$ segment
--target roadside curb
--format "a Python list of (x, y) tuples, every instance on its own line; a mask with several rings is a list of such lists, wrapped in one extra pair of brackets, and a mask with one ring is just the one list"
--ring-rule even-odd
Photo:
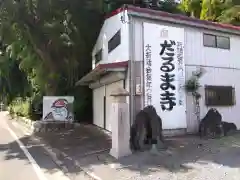
[(20, 117), (16, 116), (17, 117), (11, 117), (9, 113), (7, 113), (6, 116), (10, 117), (12, 121), (13, 120), (19, 122), (19, 121), (23, 123), (24, 125), (25, 126), (32, 131), (34, 130), (34, 124), (36, 123), (24, 117)]
[[(12, 120), (19, 121), (23, 124), (25, 125), (23, 126), (27, 126), (27, 128), (31, 130), (31, 133), (38, 132), (44, 132), (51, 131), (51, 129), (47, 128), (48, 127), (44, 126), (50, 122), (37, 121), (33, 121), (25, 117), (21, 117), (15, 116), (17, 117), (11, 117), (9, 113), (7, 113), (6, 116), (9, 116)], [(80, 124), (75, 122), (71, 122), (70, 124), (71, 124), (73, 128), (75, 128), (79, 126), (80, 126)]]
[(93, 173), (88, 170), (89, 169), (84, 168), (80, 165), (78, 161), (75, 160), (70, 157), (65, 153), (48, 145), (47, 144), (44, 140), (40, 139), (33, 135), (32, 136), (33, 140), (37, 141), (41, 143), (41, 142), (46, 145), (43, 147), (55, 163), (61, 167), (62, 168), (63, 168), (64, 173), (67, 174), (69, 173), (67, 168), (65, 167), (63, 162), (60, 160), (59, 160), (61, 156), (73, 162), (74, 165), (80, 169), (87, 175), (91, 178), (95, 180), (102, 180), (102, 179)]
[[(61, 168), (64, 174), (68, 176), (69, 173), (67, 168), (64, 166), (64, 162), (59, 159), (61, 159), (60, 157), (66, 158), (67, 159), (73, 162), (74, 166), (75, 166), (81, 170), (82, 170), (82, 172), (91, 178), (95, 180), (104, 180), (102, 179), (90, 171), (86, 168), (82, 167), (79, 162), (70, 157), (65, 153), (58, 149), (54, 148), (53, 148), (49, 145), (43, 140), (37, 137), (33, 134), (34, 126), (33, 127), (34, 122), (28, 122), (32, 120), (30, 120), (26, 118), (14, 118), (11, 120), (13, 120), (21, 127), (19, 127), (23, 132), (25, 134), (31, 136), (30, 138), (34, 141), (38, 143), (42, 143), (44, 144), (43, 149), (47, 152), (50, 157), (54, 162), (56, 164)], [(20, 121), (24, 122), (20, 124), (19, 121)], [(6, 114), (7, 117), (10, 114)]]

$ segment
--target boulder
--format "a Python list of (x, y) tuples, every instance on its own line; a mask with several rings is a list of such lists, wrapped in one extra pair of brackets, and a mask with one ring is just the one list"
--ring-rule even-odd
[(131, 127), (130, 137), (130, 141), (131, 149), (135, 151), (139, 150), (142, 151), (146, 150), (150, 150), (153, 144), (157, 145), (157, 147), (162, 148), (163, 146), (164, 141), (162, 133), (162, 122), (161, 118), (157, 115), (156, 109), (152, 106), (147, 106), (136, 115), (136, 119)]
[(207, 113), (203, 119), (201, 121), (199, 127), (199, 132), (200, 138), (205, 137), (209, 137), (213, 138), (221, 136), (223, 133), (222, 120), (222, 116), (217, 109), (213, 108), (211, 108)]
[(222, 123), (224, 135), (225, 136), (229, 134), (237, 131), (237, 126), (233, 123), (226, 122), (222, 121)]

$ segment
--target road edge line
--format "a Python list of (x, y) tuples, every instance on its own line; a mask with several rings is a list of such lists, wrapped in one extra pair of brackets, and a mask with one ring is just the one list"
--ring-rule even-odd
[[(81, 166), (78, 161), (77, 161), (73, 159), (65, 153), (57, 149), (53, 148), (45, 142), (43, 141), (45, 140), (40, 139), (30, 132), (27, 132), (27, 131), (23, 125), (18, 122), (14, 120), (14, 122), (16, 122), (19, 127), (15, 127), (21, 130), (24, 134), (30, 136), (31, 139), (38, 142), (45, 144), (45, 146), (43, 146), (43, 148), (49, 155), (56, 164), (61, 168), (63, 168), (63, 173), (67, 175), (69, 173), (66, 167), (64, 167), (62, 161), (57, 158), (57, 154), (58, 154), (72, 161), (76, 167), (77, 167), (83, 171), (86, 175), (95, 180), (104, 180), (95, 174), (89, 171)], [(13, 122), (12, 124), (14, 125)], [(24, 127), (24, 131), (23, 129)]]
[(30, 153), (25, 146), (19, 139), (19, 138), (9, 126), (7, 124), (6, 128), (11, 135), (15, 140), (19, 146), (20, 148), (28, 159), (32, 166), (39, 180), (48, 180), (37, 163)]

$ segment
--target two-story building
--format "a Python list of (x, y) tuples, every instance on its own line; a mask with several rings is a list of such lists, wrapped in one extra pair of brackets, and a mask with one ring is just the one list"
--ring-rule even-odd
[(163, 121), (163, 128), (166, 130), (177, 130), (182, 133), (188, 132), (193, 133), (197, 131), (198, 123), (195, 113), (195, 108), (193, 96), (186, 92), (184, 87), (187, 80), (191, 77), (193, 72), (197, 71), (200, 67), (206, 72), (200, 79), (201, 86), (199, 90), (201, 95), (200, 104), (200, 114), (202, 119), (210, 107), (216, 107), (222, 115), (224, 121), (233, 122), (240, 128), (240, 119), (237, 114), (240, 109), (240, 82), (237, 81), (240, 76), (240, 62), (239, 58), (240, 36), (240, 28), (233, 26), (220, 24), (153, 10), (131, 6), (125, 6), (111, 13), (107, 18), (106, 18), (92, 53), (92, 71), (80, 80), (77, 85), (87, 85), (93, 89), (93, 102), (94, 124), (107, 130), (111, 131), (111, 121), (115, 121), (111, 117), (111, 105), (112, 101), (111, 92), (119, 86), (124, 88), (131, 93), (128, 100), (129, 106), (131, 123), (137, 112), (148, 104), (154, 105), (159, 115)]

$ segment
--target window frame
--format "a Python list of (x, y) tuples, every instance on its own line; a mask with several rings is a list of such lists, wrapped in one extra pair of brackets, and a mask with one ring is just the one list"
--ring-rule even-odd
[[(221, 49), (230, 50), (231, 42), (231, 41), (230, 37), (226, 36), (218, 35), (207, 33), (203, 33), (203, 46), (205, 47), (209, 47)], [(209, 45), (205, 44), (205, 36), (213, 36), (215, 41), (214, 44), (215, 45)], [(219, 46), (218, 43), (218, 38), (226, 38), (228, 40), (228, 44), (227, 47)]]
[[(203, 45), (206, 47), (211, 47), (216, 48), (217, 46), (217, 40), (216, 35), (205, 33), (203, 33)], [(205, 36), (213, 36), (214, 38), (214, 42), (215, 40), (214, 45), (209, 45), (205, 44), (205, 40), (204, 42)]]
[[(99, 49), (95, 55), (94, 54), (95, 60), (95, 64), (96, 64), (102, 60), (103, 50), (101, 47), (100, 51)], [(98, 58), (99, 57), (101, 58)]]
[[(121, 29), (119, 29), (108, 42), (108, 53), (110, 53), (116, 49), (121, 43)], [(117, 44), (115, 41), (113, 40), (117, 40)]]
[[(230, 37), (222, 36), (216, 36), (216, 44), (217, 48), (223, 49), (230, 50)], [(218, 38), (226, 38), (228, 41), (228, 46), (226, 47), (220, 47), (218, 44)]]
[[(232, 106), (236, 105), (236, 95), (235, 88), (232, 86), (210, 85), (205, 85), (205, 105), (208, 106)], [(215, 90), (216, 95), (215, 99), (213, 98), (209, 98), (208, 91), (212, 91), (211, 90), (214, 92)], [(223, 96), (223, 99), (220, 100), (220, 96)], [(226, 91), (228, 92), (223, 92)], [(227, 100), (228, 99), (230, 100)]]

